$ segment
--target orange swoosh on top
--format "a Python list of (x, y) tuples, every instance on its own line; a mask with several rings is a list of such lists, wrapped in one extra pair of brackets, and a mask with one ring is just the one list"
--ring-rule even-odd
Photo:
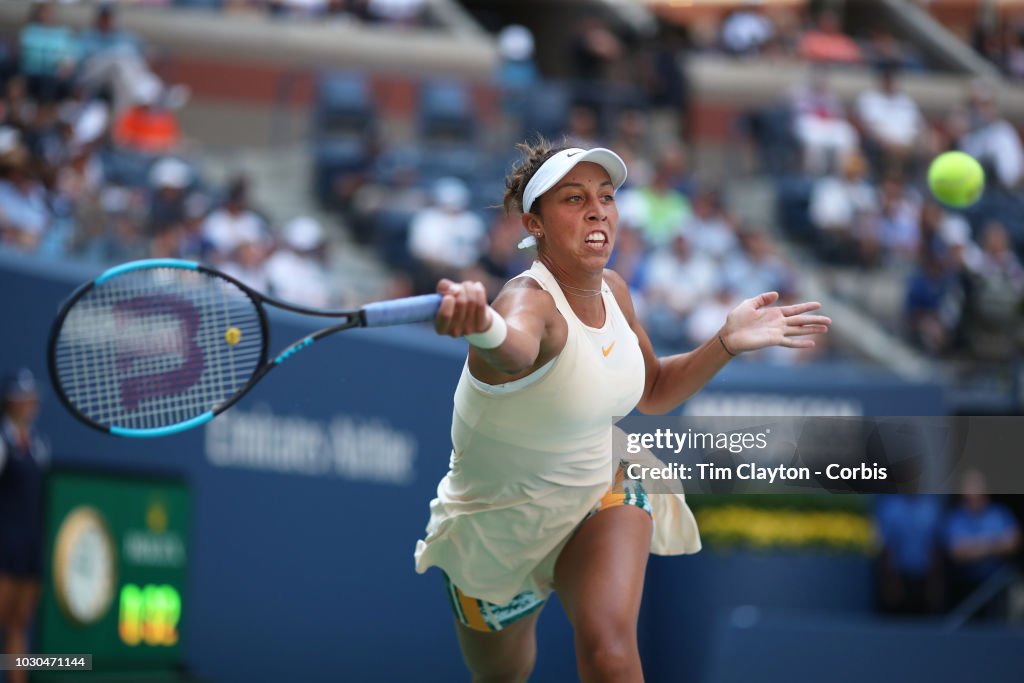
[(616, 342), (613, 339), (613, 342), (606, 348), (602, 347), (602, 352), (604, 356), (605, 357), (609, 356)]

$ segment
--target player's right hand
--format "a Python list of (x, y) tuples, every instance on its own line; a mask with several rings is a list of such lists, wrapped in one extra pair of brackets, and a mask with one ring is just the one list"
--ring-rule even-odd
[(436, 290), (443, 298), (435, 318), (435, 329), (438, 334), (459, 337), (467, 334), (484, 332), (490, 324), (486, 291), (482, 283), (474, 281), (467, 281), (456, 283), (447, 279), (441, 279)]

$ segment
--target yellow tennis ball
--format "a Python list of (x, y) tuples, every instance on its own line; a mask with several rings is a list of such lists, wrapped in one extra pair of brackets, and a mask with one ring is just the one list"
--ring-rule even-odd
[(231, 327), (226, 330), (225, 337), (226, 343), (233, 345), (237, 344), (241, 340), (242, 334), (240, 329), (236, 327)]
[(974, 204), (980, 197), (984, 189), (985, 175), (982, 167), (971, 155), (958, 151), (950, 151), (940, 155), (933, 160), (928, 171), (928, 184), (935, 197), (940, 201), (952, 207), (963, 208)]

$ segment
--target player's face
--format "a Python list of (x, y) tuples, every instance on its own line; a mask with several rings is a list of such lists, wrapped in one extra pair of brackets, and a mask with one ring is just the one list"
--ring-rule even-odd
[(554, 262), (567, 267), (579, 265), (589, 269), (604, 269), (613, 248), (618, 218), (618, 213), (614, 198), (615, 190), (607, 172), (598, 164), (585, 162), (579, 164), (542, 197), (540, 211), (546, 253)]

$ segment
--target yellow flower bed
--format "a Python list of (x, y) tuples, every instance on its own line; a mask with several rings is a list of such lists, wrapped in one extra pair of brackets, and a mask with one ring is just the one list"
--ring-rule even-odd
[(702, 538), (710, 545), (748, 545), (760, 549), (779, 548), (824, 547), (837, 550), (868, 553), (874, 545), (874, 532), (871, 520), (863, 515), (839, 511), (814, 511), (768, 510), (735, 505), (706, 507), (695, 512)]

